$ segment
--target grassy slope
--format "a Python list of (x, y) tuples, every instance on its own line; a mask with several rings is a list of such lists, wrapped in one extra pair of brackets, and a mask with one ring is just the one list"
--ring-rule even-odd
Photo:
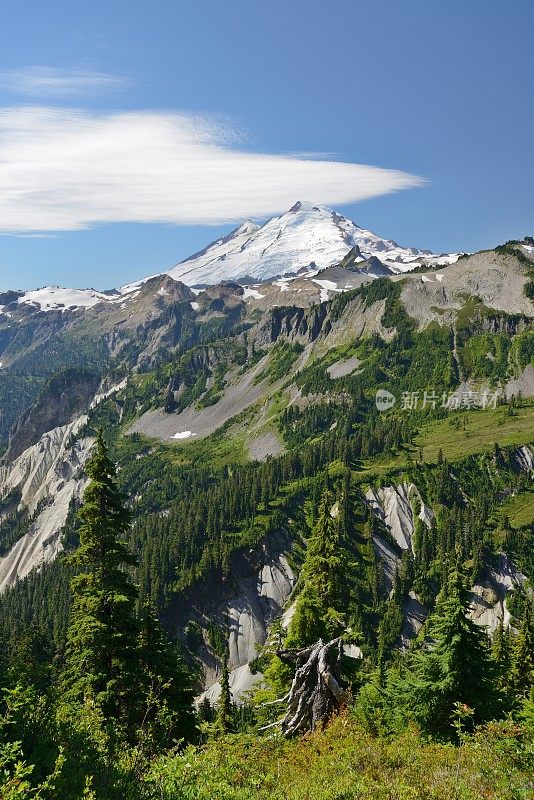
[(439, 450), (442, 449), (445, 456), (451, 462), (472, 454), (491, 451), (496, 442), (502, 447), (514, 445), (520, 446), (534, 441), (534, 403), (530, 403), (521, 408), (517, 409), (514, 416), (508, 416), (506, 407), (494, 409), (469, 411), (461, 414), (461, 419), (465, 419), (465, 429), (461, 423), (458, 428), (451, 424), (455, 418), (459, 420), (459, 415), (455, 414), (441, 420), (435, 420), (424, 424), (415, 439), (413, 447), (395, 454), (370, 461), (359, 474), (363, 478), (384, 474), (404, 467), (422, 451), (425, 462), (436, 462)]
[(509, 498), (508, 498), (503, 505), (501, 510), (503, 515), (507, 515), (513, 528), (519, 528), (534, 523), (534, 490), (530, 490)]
[(353, 722), (349, 715), (341, 715), (324, 731), (314, 733), (302, 739), (289, 741), (274, 737), (258, 738), (252, 735), (226, 736), (199, 750), (190, 749), (182, 756), (161, 760), (151, 774), (161, 800), (184, 798), (191, 800), (344, 800), (476, 800), (483, 798), (510, 800), (528, 797), (532, 786), (532, 775), (529, 771), (529, 751), (532, 758), (532, 746), (515, 724), (492, 725), (488, 730), (467, 739), (463, 747), (423, 742), (415, 732), (409, 731), (391, 740), (372, 737)]
[(469, 412), (466, 416), (466, 428), (457, 430), (451, 426), (448, 419), (441, 420), (423, 428), (416, 440), (416, 447), (422, 447), (425, 460), (435, 461), (440, 447), (449, 460), (461, 458), (474, 453), (488, 451), (492, 449), (495, 442), (504, 447), (510, 445), (520, 445), (534, 440), (534, 404), (518, 409), (515, 416), (507, 416), (507, 408), (501, 408), (493, 410)]

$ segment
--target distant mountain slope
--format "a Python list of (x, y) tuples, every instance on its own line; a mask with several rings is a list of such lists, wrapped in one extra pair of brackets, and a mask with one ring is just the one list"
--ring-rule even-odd
[(324, 206), (298, 201), (290, 210), (260, 226), (249, 220), (229, 234), (175, 266), (167, 274), (189, 285), (210, 284), (247, 277), (262, 281), (275, 276), (329, 267), (341, 261), (353, 247), (359, 247), (360, 261), (375, 256), (396, 272), (405, 272), (425, 262), (436, 263), (451, 263), (457, 256), (436, 256), (429, 251), (402, 247), (392, 240), (384, 239), (360, 227), (342, 215)]
[[(14, 628), (42, 617), (61, 634), (66, 604), (56, 600), (69, 581), (61, 554), (77, 542), (73, 514), (85, 484), (84, 467), (97, 427), (105, 428), (119, 466), (119, 482), (134, 515), (131, 540), (140, 560), (135, 578), (203, 672), (198, 688), (215, 693), (220, 669), (221, 629), (228, 623), (232, 691), (235, 699), (264, 671), (255, 646), (267, 643), (272, 622), (283, 613), (286, 625), (300, 592), (299, 575), (319, 494), (326, 479), (333, 489), (330, 517), (338, 515), (347, 471), (352, 485), (347, 534), (358, 547), (348, 577), (352, 607), (346, 625), (361, 624), (369, 653), (377, 642), (379, 617), (388, 621), (388, 647), (406, 646), (432, 607), (447, 558), (463, 547), (476, 620), (494, 629), (501, 620), (516, 625), (513, 597), (534, 574), (531, 540), (534, 452), (534, 260), (529, 239), (460, 258), (454, 264), (394, 274), (385, 257), (369, 256), (361, 242), (334, 266), (251, 285), (229, 282), (195, 291), (165, 273), (132, 285), (121, 293), (84, 291), (82, 298), (53, 287), (39, 293), (6, 292), (0, 295), (0, 446), (6, 449), (0, 461), (0, 618)], [(397, 399), (385, 413), (376, 404), (376, 391), (386, 389)], [(402, 597), (394, 608), (390, 602), (396, 574), (403, 575)], [(481, 398), (503, 389), (497, 408), (479, 408)], [(510, 520), (510, 532), (501, 531), (498, 520)], [(417, 572), (402, 572), (409, 562)]]

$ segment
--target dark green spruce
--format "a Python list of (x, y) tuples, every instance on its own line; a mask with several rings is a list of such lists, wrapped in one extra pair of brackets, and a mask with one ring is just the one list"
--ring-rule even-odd
[(65, 700), (79, 703), (90, 702), (100, 707), (106, 718), (124, 720), (128, 714), (137, 677), (138, 662), (136, 657), (138, 628), (135, 612), (137, 592), (128, 570), (136, 561), (124, 542), (131, 519), (116, 485), (116, 470), (108, 455), (103, 435), (99, 432), (94, 453), (87, 463), (86, 469), (89, 480), (79, 514), (80, 522), (80, 545), (70, 558), (77, 572), (71, 583), (73, 599), (66, 649), (66, 664), (63, 680)]
[(80, 511), (80, 545), (70, 558), (76, 572), (71, 584), (72, 604), (66, 647), (66, 663), (62, 678), (63, 697), (66, 703), (97, 706), (106, 721), (117, 723), (123, 735), (132, 740), (139, 740), (153, 748), (193, 733), (192, 690), (189, 674), (174, 648), (168, 640), (153, 609), (147, 603), (137, 615), (138, 590), (130, 576), (136, 560), (124, 540), (130, 524), (130, 517), (116, 484), (116, 469), (109, 457), (102, 433), (98, 433), (95, 451), (86, 466), (89, 481)]
[(502, 701), (496, 682), (496, 667), (491, 655), (488, 637), (484, 630), (467, 617), (469, 598), (459, 572), (455, 570), (450, 575), (448, 583), (438, 598), (435, 612), (429, 622), (428, 636), (420, 648), (414, 652), (408, 660), (407, 668), (400, 678), (393, 675), (388, 688), (389, 700), (393, 709), (401, 709), (406, 717), (413, 718), (424, 732), (440, 737), (453, 737), (455, 717), (461, 710), (475, 725), (500, 716)]

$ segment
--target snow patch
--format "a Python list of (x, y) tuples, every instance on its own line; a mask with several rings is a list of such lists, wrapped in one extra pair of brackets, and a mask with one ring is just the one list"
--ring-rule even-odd
[(49, 311), (58, 310), (67, 311), (71, 308), (87, 308), (92, 307), (102, 302), (109, 302), (110, 298), (108, 295), (92, 290), (85, 290), (69, 289), (57, 286), (49, 286), (33, 291), (27, 292), (18, 299), (18, 304), (33, 305), (39, 307), (41, 311)]
[(254, 289), (249, 287), (245, 287), (243, 293), (243, 299), (253, 298), (256, 299), (261, 299), (266, 297), (258, 291)]

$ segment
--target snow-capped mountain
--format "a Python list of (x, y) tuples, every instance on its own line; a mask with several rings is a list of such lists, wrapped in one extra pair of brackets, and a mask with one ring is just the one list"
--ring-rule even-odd
[(136, 300), (142, 290), (152, 279), (160, 281), (168, 276), (188, 286), (214, 285), (226, 281), (245, 281), (260, 283), (278, 277), (314, 273), (340, 263), (349, 252), (352, 270), (362, 261), (361, 273), (373, 277), (384, 274), (407, 272), (424, 263), (437, 266), (455, 263), (459, 254), (437, 255), (427, 250), (399, 246), (396, 242), (382, 238), (356, 224), (337, 212), (324, 206), (298, 201), (289, 211), (260, 225), (249, 220), (224, 237), (215, 241), (166, 272), (108, 291), (47, 286), (33, 291), (12, 291), (0, 293), (0, 317), (13, 317), (17, 312), (56, 311), (67, 312), (103, 304), (125, 308), (127, 303)]
[(324, 206), (298, 201), (290, 210), (280, 216), (271, 219), (261, 226), (249, 220), (223, 238), (219, 239), (175, 266), (167, 273), (173, 278), (189, 285), (215, 284), (225, 280), (235, 280), (248, 277), (260, 282), (276, 276), (329, 267), (339, 262), (353, 247), (358, 246), (363, 260), (375, 256), (395, 272), (409, 271), (423, 262), (444, 264), (456, 261), (456, 256), (437, 256), (429, 251), (402, 247), (392, 240), (384, 239), (360, 227), (342, 215)]

